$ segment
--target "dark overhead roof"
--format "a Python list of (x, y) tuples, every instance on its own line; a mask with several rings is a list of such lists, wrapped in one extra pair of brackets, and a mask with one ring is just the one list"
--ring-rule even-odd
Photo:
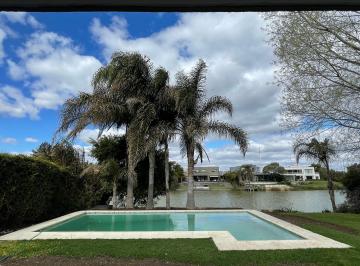
[(360, 0), (0, 0), (0, 10), (9, 11), (261, 11), (284, 10), (331, 10), (335, 9), (348, 10), (360, 9)]

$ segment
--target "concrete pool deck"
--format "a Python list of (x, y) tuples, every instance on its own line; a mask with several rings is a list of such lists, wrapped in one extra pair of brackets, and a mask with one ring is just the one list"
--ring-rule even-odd
[[(217, 210), (212, 210), (131, 210), (109, 211), (94, 210), (78, 211), (38, 224), (1, 236), (0, 240), (29, 240), (62, 239), (162, 239), (195, 238), (212, 238), (218, 249), (222, 251), (233, 250), (269, 250), (292, 249), (325, 248), (350, 248), (351, 246), (331, 239), (302, 228), (267, 214), (254, 210)], [(154, 213), (183, 212), (189, 213), (194, 212), (218, 212), (247, 212), (255, 216), (287, 230), (303, 238), (299, 240), (255, 240), (248, 241), (238, 240), (227, 231), (162, 231), (140, 232), (131, 231), (125, 232), (98, 232), (94, 231), (78, 232), (50, 232), (38, 231), (42, 229), (75, 217), (84, 214), (114, 214), (154, 212)]]

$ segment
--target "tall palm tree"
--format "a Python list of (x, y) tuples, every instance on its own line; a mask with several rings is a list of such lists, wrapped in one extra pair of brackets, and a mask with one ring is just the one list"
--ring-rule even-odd
[(186, 207), (189, 209), (195, 209), (193, 172), (195, 161), (195, 152), (197, 151), (201, 153), (203, 150), (201, 143), (209, 133), (214, 133), (220, 136), (224, 136), (232, 139), (238, 144), (241, 151), (245, 155), (248, 145), (247, 135), (245, 131), (238, 127), (212, 118), (219, 111), (223, 111), (231, 115), (233, 110), (231, 102), (227, 98), (220, 96), (214, 96), (208, 99), (205, 98), (206, 65), (203, 60), (200, 60), (188, 75), (181, 72), (177, 75), (176, 105), (178, 116), (177, 133), (179, 133), (181, 150), (187, 157), (188, 165), (187, 182), (188, 180), (187, 201)]
[(158, 68), (154, 73), (151, 85), (148, 91), (144, 93), (142, 99), (141, 97), (143, 111), (139, 113), (134, 122), (139, 131), (144, 135), (144, 141), (142, 145), (144, 153), (148, 152), (149, 166), (149, 180), (147, 204), (147, 209), (153, 209), (154, 207), (153, 197), (154, 191), (155, 152), (158, 145), (165, 145), (165, 180), (167, 195), (167, 202), (169, 202), (169, 190), (168, 186), (169, 180), (169, 161), (168, 142), (172, 135), (176, 121), (176, 110), (174, 107), (175, 103), (171, 89), (168, 84), (169, 76), (167, 71), (162, 68)]
[(331, 176), (329, 163), (333, 156), (334, 157), (336, 153), (335, 148), (331, 144), (329, 139), (325, 139), (324, 141), (318, 141), (315, 137), (309, 142), (300, 142), (294, 145), (294, 151), (296, 158), (297, 164), (302, 157), (312, 160), (316, 160), (326, 168), (327, 173), (328, 189), (333, 211), (336, 211), (336, 207), (334, 190), (332, 176)]
[(100, 133), (113, 127), (119, 128), (125, 126), (126, 130), (128, 158), (127, 159), (127, 189), (126, 208), (134, 208), (134, 196), (133, 192), (136, 179), (135, 167), (142, 158), (143, 154), (142, 146), (140, 142), (144, 139), (142, 133), (133, 122), (139, 113), (148, 111), (141, 105), (143, 101), (139, 100), (151, 85), (152, 78), (151, 69), (152, 67), (149, 59), (137, 53), (126, 53), (120, 52), (113, 54), (110, 63), (100, 68), (94, 76), (93, 81), (93, 93), (81, 93), (77, 96), (66, 101), (61, 112), (61, 123), (58, 132), (66, 132), (68, 138), (74, 138), (84, 129), (91, 124), (100, 128)]

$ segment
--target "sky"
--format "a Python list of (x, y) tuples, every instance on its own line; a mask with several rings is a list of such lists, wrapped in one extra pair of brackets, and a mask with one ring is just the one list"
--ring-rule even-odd
[[(91, 92), (91, 79), (97, 69), (108, 62), (113, 52), (120, 51), (136, 51), (148, 56), (156, 67), (163, 66), (170, 72), (170, 83), (174, 83), (175, 74), (179, 71), (189, 71), (201, 57), (208, 65), (206, 89), (207, 97), (218, 95), (227, 97), (232, 101), (234, 108), (232, 118), (220, 113), (217, 117), (240, 127), (248, 132), (250, 144), (248, 153), (243, 157), (236, 145), (230, 141), (210, 135), (205, 141), (205, 146), (210, 159), (203, 164), (218, 165), (221, 170), (227, 170), (232, 166), (250, 163), (262, 166), (275, 161), (285, 166), (295, 163), (292, 153), (292, 136), (280, 128), (280, 104), (281, 90), (274, 84), (275, 60), (271, 45), (267, 41), (268, 37), (264, 31), (265, 23), (261, 15), (257, 13), (109, 13), (104, 12), (86, 13), (44, 13), (0, 12), (0, 152), (28, 154), (44, 141), (50, 142), (59, 124), (60, 109), (65, 100), (83, 91)], [(82, 132), (74, 142), (75, 147), (83, 147), (88, 153), (90, 149), (89, 138), (96, 138), (98, 132), (97, 128), (90, 127)], [(175, 140), (170, 146), (170, 158), (185, 165), (185, 161)], [(107, 134), (120, 134), (123, 132), (111, 129)]]

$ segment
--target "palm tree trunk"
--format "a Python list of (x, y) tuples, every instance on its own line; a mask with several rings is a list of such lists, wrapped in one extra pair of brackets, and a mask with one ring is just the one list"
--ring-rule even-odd
[(153, 209), (154, 207), (153, 197), (154, 191), (154, 180), (155, 162), (155, 149), (151, 149), (148, 156), (149, 158), (149, 176), (148, 193), (147, 204), (146, 209)]
[(336, 206), (334, 190), (333, 185), (332, 177), (330, 173), (330, 170), (329, 165), (326, 161), (327, 178), (328, 184), (328, 190), (330, 197), (331, 202), (333, 211), (335, 212), (337, 207)]
[(113, 181), (113, 193), (112, 200), (113, 206), (112, 204), (112, 209), (116, 209), (118, 204), (117, 199), (117, 185), (116, 178), (114, 178)]
[(170, 209), (170, 200), (169, 183), (169, 154), (168, 143), (166, 139), (165, 142), (165, 159), (164, 157), (165, 163), (165, 177), (166, 195), (166, 209)]
[(133, 193), (136, 176), (135, 167), (133, 162), (131, 156), (128, 156), (128, 163), (127, 168), (128, 166), (128, 172), (127, 189), (126, 204), (126, 208), (131, 209), (135, 208), (134, 207), (134, 195)]
[(188, 184), (187, 197), (187, 201), (186, 208), (189, 209), (195, 209), (194, 189), (193, 168), (194, 170), (194, 148), (192, 144), (190, 144), (190, 146), (188, 149), (187, 155), (188, 159), (188, 176), (187, 180)]

